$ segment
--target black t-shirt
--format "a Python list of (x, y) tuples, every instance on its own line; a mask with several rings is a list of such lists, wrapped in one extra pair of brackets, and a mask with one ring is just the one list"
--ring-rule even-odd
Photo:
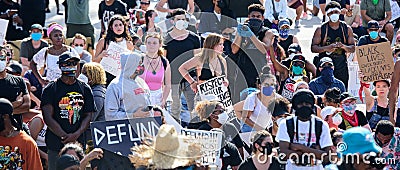
[[(253, 159), (251, 156), (249, 157), (241, 163), (238, 169), (241, 170), (257, 170), (257, 169), (253, 161)], [(269, 170), (277, 170), (281, 169), (280, 165), (276, 157), (273, 156), (269, 158), (273, 159), (272, 160), (272, 164), (271, 162), (270, 164), (270, 165), (268, 169)], [(270, 163), (271, 161), (267, 161)]]
[[(244, 145), (242, 140), (240, 137), (239, 132), (235, 126), (231, 123), (227, 123), (222, 126), (222, 130), (224, 131), (225, 135), (226, 142), (227, 141), (232, 143), (238, 148), (242, 148)], [(205, 130), (209, 131), (213, 128), (207, 123), (204, 123), (197, 129), (201, 130)]]
[(222, 158), (222, 164), (221, 170), (227, 170), (227, 167), (230, 166), (238, 166), (241, 164), (242, 160), (238, 150), (235, 145), (229, 142), (225, 142), (225, 145), (221, 150), (220, 158)]
[[(28, 37), (27, 32), (20, 29), (17, 29), (16, 26), (13, 25), (13, 16), (11, 16), (5, 20), (9, 20), (8, 27), (7, 26), (6, 38), (4, 39), (11, 41), (15, 40), (19, 40)], [(0, 0), (0, 14), (2, 14), (11, 9), (16, 10), (18, 10), (17, 14), (19, 15), (20, 11), (20, 6), (18, 3), (12, 2), (12, 4), (11, 5), (7, 4), (2, 0), (1, 2)], [(22, 29), (22, 24), (21, 27)]]
[[(282, 40), (277, 43), (284, 49), (286, 57), (288, 57), (289, 56), (288, 49), (291, 44), (293, 44), (293, 40), (294, 36), (293, 34), (289, 34), (288, 38), (286, 40)], [(287, 68), (289, 68), (288, 66)]]
[[(358, 122), (358, 126), (363, 126), (367, 124), (368, 124), (367, 118), (366, 117), (363, 112), (362, 112), (358, 110), (357, 111), (356, 109), (355, 114), (357, 114)], [(342, 122), (338, 127), (341, 129), (345, 130), (347, 129), (345, 123), (345, 122), (344, 118)]]
[(43, 40), (40, 40), (41, 44), (40, 45), (37, 49), (33, 47), (32, 40), (33, 39), (29, 38), (22, 41), (20, 51), (20, 57), (23, 57), (28, 59), (28, 61), (31, 61), (34, 55), (43, 48), (49, 46), (47, 42)]
[[(167, 52), (166, 58), (167, 58), (171, 66), (171, 80), (172, 84), (177, 84), (181, 81), (182, 77), (179, 72), (178, 69), (182, 64), (190, 59), (194, 56), (193, 51), (195, 49), (201, 48), (200, 37), (194, 33), (189, 31), (189, 33), (188, 37), (182, 40), (176, 40), (171, 37), (170, 34), (167, 34), (164, 40), (164, 48)], [(178, 58), (180, 59), (176, 60), (174, 60)], [(195, 75), (190, 74), (193, 76)]]
[[(20, 94), (24, 95), (28, 94), (28, 91), (25, 82), (22, 77), (12, 76), (14, 75), (7, 74), (7, 75), (4, 79), (0, 79), (0, 88), (1, 86), (0, 94), (0, 98), (5, 98), (11, 102), (14, 102)], [(22, 114), (14, 114), (13, 116), (17, 121), (18, 122), (20, 127), (18, 128), (22, 128)]]
[(380, 37), (378, 41), (373, 41), (371, 40), (369, 35), (365, 35), (363, 36), (359, 39), (357, 47), (358, 46), (359, 46), (371, 44), (386, 42), (388, 41), (388, 39), (384, 37)]
[(125, 16), (127, 15), (126, 6), (127, 5), (119, 0), (115, 0), (113, 4), (109, 6), (105, 4), (105, 1), (102, 1), (99, 5), (98, 16), (99, 18), (103, 23), (105, 27), (106, 30), (110, 18), (116, 14), (121, 14), (119, 15)]
[[(41, 107), (49, 104), (53, 106), (54, 109), (53, 116), (54, 119), (66, 133), (71, 133), (75, 132), (79, 129), (81, 125), (81, 121), (84, 119), (85, 113), (94, 112), (96, 111), (94, 100), (92, 92), (90, 88), (87, 84), (83, 83), (78, 80), (72, 85), (68, 85), (61, 81), (61, 78), (56, 81), (52, 82), (46, 86), (43, 92), (42, 97)], [(56, 135), (48, 128), (46, 132), (46, 139), (45, 137), (46, 144), (49, 150), (59, 151), (64, 145), (61, 143), (61, 139)], [(77, 140), (82, 142), (82, 136)], [(43, 113), (46, 114), (51, 114), (49, 113)]]

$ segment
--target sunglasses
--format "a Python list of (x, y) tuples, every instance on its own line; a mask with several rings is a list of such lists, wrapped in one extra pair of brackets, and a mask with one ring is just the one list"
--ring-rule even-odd
[(69, 66), (75, 66), (79, 63), (76, 61), (68, 61), (64, 62), (60, 65), (64, 67)]
[(217, 109), (212, 112), (214, 113), (219, 113), (220, 114), (226, 111), (225, 109)]
[(84, 44), (74, 44), (74, 46), (79, 46), (84, 47)]
[(293, 62), (292, 66), (293, 65), (294, 66), (298, 66), (304, 68), (304, 63), (300, 62)]
[(142, 5), (150, 5), (150, 3), (142, 2), (139, 3)]

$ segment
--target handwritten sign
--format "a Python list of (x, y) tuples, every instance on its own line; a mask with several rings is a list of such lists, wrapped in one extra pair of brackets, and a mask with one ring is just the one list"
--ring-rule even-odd
[(203, 83), (198, 85), (198, 92), (202, 100), (208, 100), (210, 95), (211, 96), (215, 96), (217, 97), (219, 101), (221, 101), (230, 117), (232, 119), (235, 115), (233, 110), (233, 106), (230, 94), (228, 90), (228, 87), (224, 85), (225, 80), (226, 82), (225, 76), (219, 76), (206, 81)]
[(188, 137), (193, 138), (194, 138), (193, 142), (197, 142), (200, 144), (201, 148), (202, 156), (201, 161), (201, 165), (220, 165), (222, 164), (220, 158), (220, 150), (222, 146), (222, 133), (220, 132), (205, 131), (203, 130), (185, 129), (181, 129), (181, 134)]
[(104, 70), (115, 76), (119, 76), (121, 71), (120, 56), (120, 54), (124, 52), (128, 52), (128, 50), (114, 42), (110, 42), (110, 43), (107, 50), (108, 56), (103, 58), (100, 63), (104, 68)]
[(390, 0), (391, 9), (392, 15), (390, 22), (391, 22), (400, 17), (400, 8), (398, 3), (397, 2), (397, 1)]
[(364, 73), (363, 82), (373, 82), (379, 80), (386, 79), (390, 79), (393, 73), (394, 68), (394, 64), (391, 50), (389, 42), (383, 42), (385, 43), (372, 44), (360, 46), (356, 47), (356, 55), (358, 59), (359, 69)]
[(130, 148), (136, 144), (140, 144), (140, 143), (144, 137), (152, 136), (156, 136), (158, 132), (159, 128), (162, 123), (161, 117), (151, 117), (147, 118), (143, 118), (127, 119), (111, 121), (103, 121), (93, 122), (90, 124), (92, 137), (95, 148), (101, 148), (122, 155), (127, 156), (131, 153)]
[(9, 20), (8, 22), (8, 20), (0, 19), (0, 45), (3, 45), (5, 40), (7, 29)]

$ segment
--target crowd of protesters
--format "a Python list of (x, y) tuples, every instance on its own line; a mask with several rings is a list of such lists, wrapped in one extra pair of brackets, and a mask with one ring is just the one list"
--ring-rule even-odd
[[(100, 37), (96, 38), (89, 14), (89, 0), (64, 0), (65, 27), (55, 22), (45, 26), (45, 13), (49, 13), (49, 1), (0, 0), (0, 19), (9, 21), (4, 43), (0, 47), (0, 169), (112, 169), (118, 167), (125, 169), (214, 169), (213, 165), (202, 165), (195, 161), (201, 156), (196, 145), (181, 139), (171, 121), (185, 128), (219, 132), (223, 134), (220, 158), (222, 162), (216, 169), (250, 170), (279, 169), (338, 169), (343, 170), (388, 169), (400, 169), (400, 113), (397, 102), (400, 78), (400, 45), (399, 19), (393, 18), (390, 0), (313, 1), (313, 9), (308, 9), (305, 0), (265, 0), (247, 7), (247, 16), (243, 21), (237, 17), (228, 0), (159, 0), (152, 10), (150, 0), (140, 0), (140, 6), (136, 1), (104, 0), (99, 3), (98, 17), (101, 25)], [(128, 157), (122, 157), (101, 148), (93, 148), (90, 127), (91, 122), (152, 117), (162, 116), (164, 120), (152, 143), (145, 143), (132, 149), (133, 154)], [(360, 96), (354, 97), (348, 89), (358, 85), (349, 83), (349, 62), (356, 62), (355, 47), (375, 43), (390, 42), (394, 66), (392, 78), (368, 82), (363, 81), (364, 72), (356, 70), (360, 83)], [(232, 101), (233, 115), (228, 113), (228, 108), (215, 96), (201, 97), (199, 85), (217, 77), (224, 77), (223, 86), (228, 88)], [(323, 15), (322, 22), (315, 30), (310, 47), (301, 46), (297, 35), (291, 34), (292, 27), (302, 34), (301, 21), (312, 15), (317, 18), (320, 9)], [(102, 64), (103, 60), (112, 56), (110, 52), (116, 45), (126, 51), (117, 56), (120, 75), (115, 74)], [(307, 47), (318, 56), (306, 56), (301, 52)], [(251, 133), (252, 138), (248, 141), (241, 137), (240, 133)], [(289, 18), (288, 11), (293, 9), (297, 15), (293, 18)], [(104, 164), (105, 159), (121, 159)], [(357, 159), (349, 161), (345, 158), (355, 155)], [(63, 15), (56, 0), (58, 15)], [(160, 13), (168, 13), (166, 18), (159, 18)], [(20, 45), (16, 48), (14, 41), (21, 41)], [(19, 50), (19, 56), (15, 56), (15, 49)]]

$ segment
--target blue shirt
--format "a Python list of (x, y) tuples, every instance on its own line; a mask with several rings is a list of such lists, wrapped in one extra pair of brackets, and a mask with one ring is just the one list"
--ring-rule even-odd
[(346, 90), (345, 86), (343, 82), (335, 78), (334, 79), (332, 84), (328, 85), (323, 82), (322, 77), (318, 77), (310, 82), (309, 85), (310, 90), (315, 94), (313, 95), (322, 95), (324, 94), (326, 90), (331, 88), (336, 87), (340, 89), (341, 93), (346, 92)]

